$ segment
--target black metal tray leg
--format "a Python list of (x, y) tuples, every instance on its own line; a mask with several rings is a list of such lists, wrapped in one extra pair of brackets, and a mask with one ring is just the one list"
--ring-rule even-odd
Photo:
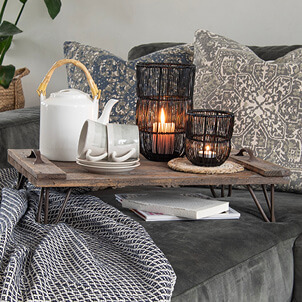
[(262, 190), (264, 194), (265, 199), (269, 210), (270, 215), (270, 219), (268, 218), (263, 209), (251, 186), (252, 185), (247, 185), (247, 187), (255, 203), (263, 218), (266, 222), (276, 222), (276, 220), (274, 210), (274, 184), (272, 184), (270, 185), (271, 189), (271, 192), (270, 199), (265, 185), (260, 185), (262, 186)]
[(19, 172), (18, 171), (18, 176), (16, 188), (18, 190), (23, 188), (26, 180), (26, 177), (24, 175)]
[(38, 208), (36, 217), (36, 221), (41, 224), (41, 220), (42, 208), (44, 202), (44, 224), (47, 224), (48, 222), (48, 217), (49, 199), (49, 192), (50, 188), (46, 187), (42, 187), (40, 192), (39, 199)]
[[(44, 202), (44, 224), (47, 224), (48, 222), (49, 201), (49, 192), (50, 188), (46, 187), (47, 188), (42, 187), (40, 192), (39, 199), (38, 209), (36, 217), (36, 221), (41, 224), (41, 220), (42, 208)], [(59, 211), (58, 215), (55, 221), (55, 223), (58, 223), (60, 220), (62, 216), (67, 203), (71, 193), (72, 189), (73, 188), (69, 188), (67, 192), (66, 196)]]
[(68, 190), (64, 201), (59, 212), (56, 220), (55, 223), (58, 223), (59, 222), (61, 218), (65, 208), (68, 200), (70, 196), (72, 189), (73, 188), (69, 188)]
[[(216, 198), (217, 198), (217, 195), (215, 191), (215, 187), (212, 185), (209, 186), (213, 197)], [(219, 197), (225, 197), (225, 185), (221, 185), (221, 190), (220, 188), (221, 196)], [(232, 193), (232, 185), (228, 185), (228, 192), (227, 197), (231, 197)]]
[(43, 204), (44, 194), (44, 187), (42, 187), (40, 192), (39, 199), (38, 209), (36, 217), (36, 220), (39, 224), (41, 221), (42, 205)]

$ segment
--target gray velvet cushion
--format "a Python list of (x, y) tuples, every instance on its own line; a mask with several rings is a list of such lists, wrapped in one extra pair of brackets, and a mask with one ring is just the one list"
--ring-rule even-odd
[(130, 49), (130, 50), (128, 53), (128, 59), (129, 61), (134, 60), (154, 52), (162, 50), (167, 48), (176, 46), (180, 45), (184, 45), (186, 43), (172, 42), (162, 42), (156, 43), (150, 43), (146, 44), (138, 45)]
[[(249, 48), (260, 58), (265, 61), (274, 60), (285, 55), (286, 54), (291, 51), (302, 47), (302, 45), (281, 45), (279, 46), (246, 46)], [(133, 60), (151, 53), (157, 51), (170, 47), (186, 44), (179, 42), (156, 42), (154, 43), (143, 44), (133, 47), (128, 53), (128, 60)]]
[[(135, 123), (136, 101), (136, 74), (135, 67), (138, 62), (157, 62), (182, 63), (186, 64), (193, 61), (193, 50), (192, 45), (180, 45), (162, 50), (132, 61), (126, 61), (105, 50), (76, 42), (64, 42), (64, 52), (66, 58), (79, 60), (87, 67), (98, 87), (102, 91), (100, 105), (100, 112), (102, 112), (104, 105), (109, 99), (114, 98), (120, 100), (113, 108), (110, 119), (111, 122), (126, 123)], [(68, 84), (70, 88), (75, 88), (83, 91), (89, 94), (90, 90), (87, 81), (83, 72), (74, 66), (70, 64), (67, 67)]]
[(279, 59), (277, 58), (281, 57), (294, 50), (302, 47), (302, 45), (281, 45), (279, 46), (248, 46), (258, 57), (265, 61), (274, 60)]
[(9, 111), (4, 112), (0, 112), (0, 168), (8, 167), (10, 166), (7, 162), (7, 149), (39, 148), (39, 137), (40, 115), (40, 107), (39, 106), (35, 107), (31, 107)]
[[(114, 194), (122, 192), (142, 192), (153, 188), (139, 188), (135, 187), (115, 190), (109, 189), (92, 193), (117, 208), (142, 224), (155, 242), (167, 257), (175, 271), (177, 278), (172, 300), (174, 302), (201, 301), (205, 302), (220, 301), (245, 301), (252, 302), (267, 301), (282, 302), (291, 301), (294, 283), (293, 243), (302, 231), (302, 218), (301, 195), (291, 193), (277, 192), (275, 197), (277, 223), (265, 223), (247, 190), (234, 190), (231, 198), (224, 200), (229, 200), (232, 207), (241, 213), (241, 218), (237, 220), (145, 222), (130, 211), (122, 208), (114, 199)], [(177, 188), (173, 190), (181, 190), (196, 191), (209, 194), (209, 188)], [(302, 288), (302, 278), (296, 280), (296, 288)], [(260, 192), (256, 192), (257, 196), (264, 197)]]
[(196, 78), (194, 92), (194, 107), (229, 111), (235, 114), (235, 123), (232, 144), (235, 148), (249, 147), (254, 151), (255, 155), (267, 160), (288, 168), (292, 171), (289, 185), (277, 187), (289, 191), (302, 192), (302, 148), (301, 144), (302, 138), (302, 109), (301, 105), (302, 97), (302, 48), (293, 51), (273, 61), (263, 61), (247, 47), (225, 37), (204, 30), (200, 30), (195, 33), (194, 52), (194, 62), (196, 66)]

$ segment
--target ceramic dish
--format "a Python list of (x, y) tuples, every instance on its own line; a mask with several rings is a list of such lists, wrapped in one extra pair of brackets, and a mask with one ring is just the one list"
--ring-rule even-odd
[(83, 164), (78, 161), (76, 163), (84, 168), (88, 171), (92, 173), (105, 174), (119, 174), (131, 171), (132, 170), (140, 165), (140, 163), (138, 162), (129, 166), (120, 167), (120, 166), (109, 166), (104, 167), (100, 166), (94, 166)]
[(105, 160), (93, 162), (88, 160), (84, 159), (77, 158), (76, 161), (81, 164), (96, 167), (126, 167), (131, 166), (135, 164), (139, 163), (139, 159), (130, 159), (126, 161), (122, 162), (113, 162)]

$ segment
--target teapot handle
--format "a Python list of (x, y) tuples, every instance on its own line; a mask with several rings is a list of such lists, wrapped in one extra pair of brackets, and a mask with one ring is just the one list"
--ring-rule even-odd
[(84, 72), (91, 90), (92, 95), (94, 100), (94, 98), (95, 98), (99, 99), (100, 97), (101, 90), (98, 89), (89, 72), (85, 66), (79, 61), (72, 59), (62, 59), (53, 64), (53, 65), (48, 72), (41, 83), (40, 84), (37, 90), (38, 95), (41, 96), (41, 94), (46, 97), (46, 89), (52, 75), (55, 69), (65, 64), (70, 63), (71, 63), (77, 67), (79, 67)]

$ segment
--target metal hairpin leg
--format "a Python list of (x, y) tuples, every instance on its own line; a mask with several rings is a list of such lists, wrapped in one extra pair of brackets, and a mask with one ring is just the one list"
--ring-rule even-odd
[[(214, 186), (212, 185), (210, 185), (210, 189), (213, 197), (216, 198), (217, 198), (217, 195), (214, 189)], [(225, 186), (226, 185), (221, 185), (221, 197), (225, 197), (225, 192), (224, 194)], [(228, 185), (228, 195), (226, 196), (231, 197), (232, 191), (232, 185)]]
[(232, 185), (228, 185), (228, 197), (231, 197), (232, 193)]
[[(41, 217), (43, 202), (44, 204), (44, 224), (47, 224), (48, 222), (49, 201), (49, 192), (50, 188), (46, 187), (47, 188), (42, 187), (40, 192), (38, 209), (36, 217), (36, 221), (39, 223), (41, 223)], [(58, 223), (60, 220), (62, 216), (68, 200), (70, 196), (72, 189), (73, 188), (69, 188), (68, 190), (65, 198), (60, 209), (57, 217), (55, 223)]]
[(42, 187), (40, 192), (39, 199), (38, 209), (36, 217), (36, 221), (39, 223), (41, 223), (41, 216), (43, 203), (44, 201), (44, 223), (47, 224), (48, 222), (48, 217), (49, 199), (49, 189), (47, 186), (46, 188)]
[(44, 207), (44, 224), (47, 224), (48, 222), (48, 218), (49, 202), (49, 188), (46, 188), (45, 191)]
[(42, 187), (40, 192), (39, 199), (38, 209), (36, 217), (36, 220), (39, 224), (41, 221), (41, 217), (42, 207), (44, 196), (44, 187)]
[(271, 195), (269, 199), (268, 193), (265, 186), (266, 185), (262, 185), (262, 188), (264, 195), (270, 214), (270, 219), (268, 218), (263, 209), (252, 188), (250, 185), (247, 185), (247, 187), (255, 203), (263, 218), (266, 222), (274, 222), (276, 221), (275, 217), (274, 208), (274, 184), (272, 184), (270, 185), (271, 189)]
[(56, 220), (55, 223), (58, 223), (59, 222), (61, 218), (65, 208), (68, 200), (70, 196), (72, 189), (73, 188), (69, 188), (64, 201), (62, 205)]
[(270, 185), (271, 189), (270, 192), (271, 190), (270, 200), (265, 186), (266, 185), (262, 185), (262, 189), (268, 206), (270, 213), (271, 217), (271, 221), (274, 222), (276, 221), (275, 217), (274, 206), (274, 185), (272, 184)]
[(24, 184), (26, 180), (26, 177), (22, 174), (19, 172), (18, 173), (18, 178), (16, 188), (18, 190), (22, 188), (23, 188)]
[(211, 185), (210, 184), (210, 189), (213, 197), (216, 198), (217, 196), (213, 186)]

